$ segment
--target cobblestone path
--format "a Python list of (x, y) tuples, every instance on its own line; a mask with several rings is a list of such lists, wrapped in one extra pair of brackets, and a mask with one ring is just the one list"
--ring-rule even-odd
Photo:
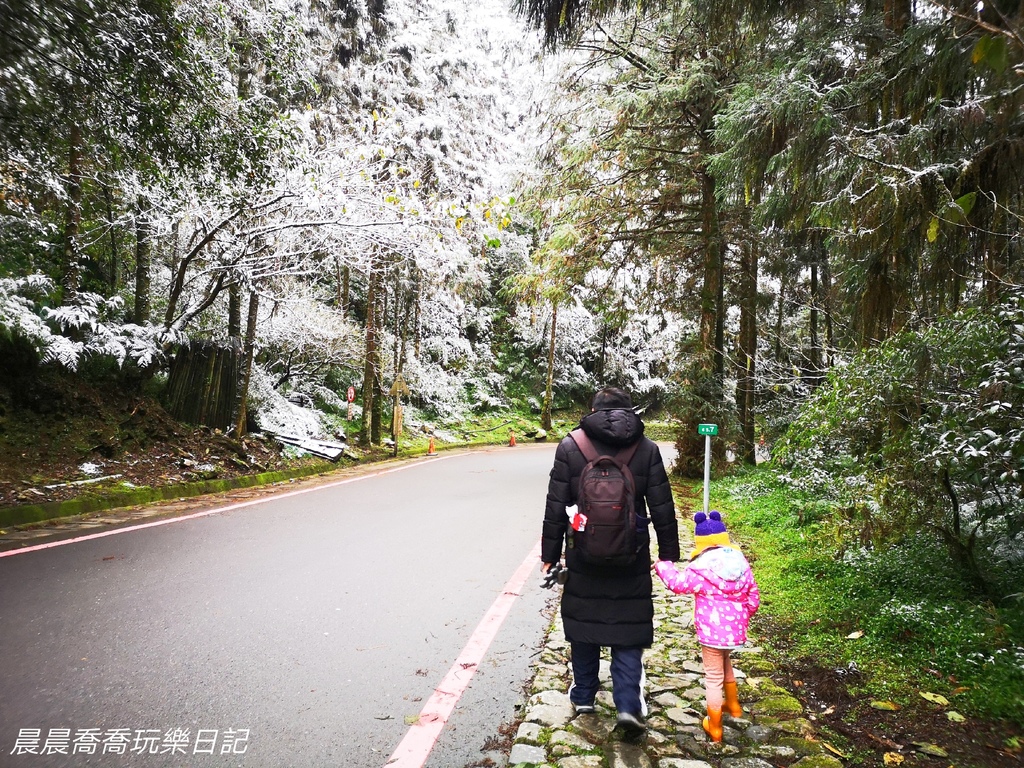
[[(643, 655), (647, 681), (645, 694), (649, 710), (646, 734), (631, 742), (616, 728), (608, 658), (604, 657), (601, 667), (602, 688), (597, 697), (597, 713), (576, 716), (567, 694), (569, 682), (568, 648), (558, 615), (535, 669), (530, 696), (509, 757), (509, 766), (543, 766), (547, 768), (839, 768), (843, 765), (815, 739), (812, 721), (805, 717), (800, 701), (769, 678), (774, 668), (757, 647), (749, 647), (732, 654), (744, 716), (736, 719), (723, 714), (724, 734), (722, 743), (710, 742), (700, 724), (706, 712), (700, 652), (692, 625), (692, 596), (672, 595), (654, 576), (655, 644)], [(690, 536), (681, 530), (681, 541)]]

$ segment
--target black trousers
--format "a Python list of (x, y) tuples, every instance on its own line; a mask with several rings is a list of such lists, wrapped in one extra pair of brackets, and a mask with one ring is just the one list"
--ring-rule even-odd
[[(646, 717), (647, 709), (642, 690), (645, 679), (642, 660), (643, 646), (611, 646), (611, 670), (613, 698), (617, 712)], [(571, 659), (573, 674), (573, 683), (569, 692), (570, 701), (574, 704), (583, 705), (593, 704), (600, 685), (599, 678), (601, 645), (571, 641)]]

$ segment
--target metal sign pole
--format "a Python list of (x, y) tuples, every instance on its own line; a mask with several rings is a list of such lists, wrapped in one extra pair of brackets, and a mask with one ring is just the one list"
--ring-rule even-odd
[(393, 422), (392, 426), (394, 443), (393, 450), (393, 457), (397, 457), (399, 450), (399, 439), (401, 431), (402, 409), (400, 395), (396, 395), (394, 399), (393, 418)]
[(705, 455), (704, 478), (703, 507), (704, 514), (707, 514), (709, 510), (709, 494), (711, 455), (711, 437), (718, 434), (718, 427), (714, 424), (698, 424), (698, 434), (705, 436)]
[(709, 493), (711, 454), (711, 436), (709, 434), (705, 436), (705, 456), (704, 477), (703, 500), (703, 511), (707, 514), (709, 510)]

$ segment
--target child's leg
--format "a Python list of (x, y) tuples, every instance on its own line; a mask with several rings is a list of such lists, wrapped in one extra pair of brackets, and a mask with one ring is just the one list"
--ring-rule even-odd
[(702, 654), (705, 676), (706, 703), (709, 710), (715, 709), (721, 710), (723, 702), (723, 689), (725, 670), (725, 666), (728, 662), (728, 652), (717, 649), (702, 646)]
[(731, 662), (731, 651), (729, 650), (720, 651), (723, 655), (723, 666), (724, 668), (723, 683), (734, 683), (736, 680)]
[(737, 685), (731, 662), (731, 651), (723, 651), (724, 655), (724, 681), (723, 685), (724, 699), (723, 711), (736, 718), (743, 716), (743, 709), (739, 702)]

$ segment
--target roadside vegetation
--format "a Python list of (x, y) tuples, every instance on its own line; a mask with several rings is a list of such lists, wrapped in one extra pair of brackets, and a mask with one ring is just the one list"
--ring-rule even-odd
[[(1024, 718), (1024, 594), (979, 591), (970, 571), (957, 561), (940, 535), (923, 529), (884, 543), (863, 542), (840, 508), (802, 489), (770, 467), (736, 473), (712, 485), (713, 498), (753, 561), (764, 602), (757, 620), (760, 632), (792, 668), (814, 668), (830, 672), (863, 707), (892, 712), (926, 705), (943, 711), (954, 728), (960, 716), (1001, 719), (1022, 727)], [(1020, 571), (998, 573), (1005, 583), (1023, 584)], [(1019, 753), (1023, 744), (1010, 739), (1006, 750)]]

